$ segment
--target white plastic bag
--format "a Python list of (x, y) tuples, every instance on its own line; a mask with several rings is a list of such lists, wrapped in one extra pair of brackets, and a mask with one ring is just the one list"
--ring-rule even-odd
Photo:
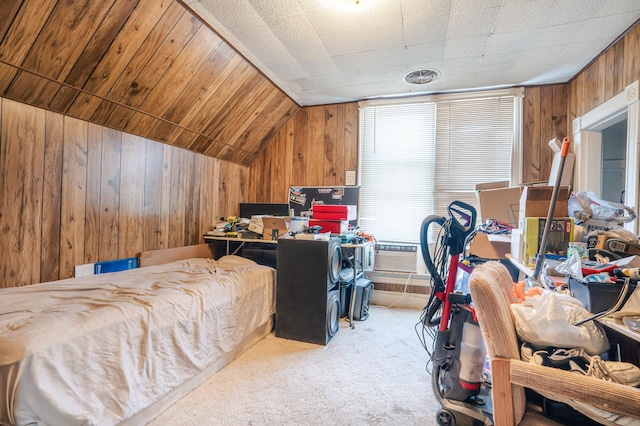
[(521, 341), (530, 343), (535, 347), (584, 348), (589, 355), (599, 355), (609, 349), (609, 342), (601, 327), (593, 321), (589, 321), (579, 326), (574, 326), (573, 324), (592, 315), (578, 300), (568, 295), (558, 293), (548, 290), (543, 290), (540, 296), (527, 297), (523, 303), (510, 305), (515, 319), (516, 331)]
[(569, 215), (573, 217), (579, 222), (585, 222), (591, 220), (599, 220), (614, 223), (624, 223), (633, 221), (637, 216), (633, 208), (617, 203), (604, 200), (598, 197), (592, 192), (572, 192), (568, 202), (568, 209)]

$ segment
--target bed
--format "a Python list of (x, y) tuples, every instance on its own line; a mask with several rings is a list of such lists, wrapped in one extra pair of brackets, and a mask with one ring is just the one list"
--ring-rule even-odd
[(142, 253), (138, 269), (0, 290), (0, 423), (11, 425), (140, 425), (146, 423), (272, 330), (275, 307), (275, 270), (236, 256), (226, 256), (216, 261), (205, 257), (208, 251), (205, 244), (184, 249)]

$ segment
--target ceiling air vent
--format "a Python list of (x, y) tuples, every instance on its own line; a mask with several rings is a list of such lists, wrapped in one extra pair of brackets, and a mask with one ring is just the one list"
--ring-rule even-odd
[(431, 69), (421, 69), (410, 72), (403, 77), (405, 81), (410, 84), (419, 85), (426, 84), (438, 78), (440, 74), (437, 70)]

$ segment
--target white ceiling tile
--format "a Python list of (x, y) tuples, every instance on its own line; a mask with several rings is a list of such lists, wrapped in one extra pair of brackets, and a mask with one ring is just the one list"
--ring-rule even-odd
[(320, 38), (314, 38), (298, 41), (293, 41), (286, 44), (287, 48), (291, 55), (299, 62), (323, 58), (329, 58), (330, 56), (324, 44)]
[(565, 62), (588, 61), (594, 57), (593, 53), (594, 49), (598, 52), (600, 52), (606, 48), (609, 43), (609, 40), (593, 40), (588, 42), (575, 42), (564, 47), (558, 60), (558, 62)]
[[(624, 21), (624, 18), (618, 15), (616, 16), (608, 16), (596, 19), (591, 19), (584, 22), (581, 31), (579, 31), (575, 37), (575, 40), (579, 40), (581, 42), (585, 42), (602, 39), (614, 40), (619, 34), (615, 27), (616, 22)], [(630, 26), (633, 23), (632, 19), (635, 17), (631, 14), (624, 14), (629, 17), (628, 21)]]
[[(268, 22), (273, 22), (278, 19), (293, 15), (304, 14), (305, 11), (298, 0), (279, 0), (275, 1), (271, 0), (247, 0), (257, 12)], [(227, 1), (223, 2), (232, 4), (236, 1)]]
[(474, 12), (451, 15), (448, 27), (447, 34), (447, 39), (457, 39), (490, 34), (494, 29), (496, 21), (500, 8), (492, 8), (490, 9), (484, 9)]
[(368, 30), (373, 31), (374, 28), (383, 27), (393, 24), (402, 24), (402, 16), (399, 1), (378, 1), (373, 8), (360, 11), (349, 12), (345, 12), (335, 8), (323, 8), (317, 9), (308, 13), (308, 17), (317, 32), (320, 36), (340, 34), (346, 32), (350, 32), (360, 30)]
[(443, 75), (450, 76), (455, 75), (466, 74), (469, 72), (475, 72), (481, 60), (481, 58), (474, 56), (469, 57), (459, 58), (446, 59), (441, 69)]
[(341, 72), (347, 72), (359, 70), (365, 70), (396, 65), (399, 63), (403, 63), (404, 49), (400, 48), (398, 49), (389, 49), (381, 51), (370, 51), (349, 55), (338, 56), (333, 58), (334, 62), (340, 71)]
[[(469, 90), (473, 88), (514, 84), (543, 84), (568, 81), (640, 17), (640, 0), (360, 0), (359, 6), (352, 0), (184, 0), (190, 7), (295, 101), (302, 105), (350, 101), (378, 96), (424, 93), (431, 91)], [(442, 76), (427, 87), (413, 88), (398, 80), (407, 71), (430, 66), (442, 72)]]
[(308, 75), (313, 77), (331, 75), (340, 73), (334, 62), (329, 57), (324, 59), (320, 59), (307, 61), (303, 61), (299, 62), (300, 66), (306, 71)]
[(513, 52), (509, 53), (504, 53), (492, 55), (484, 55), (478, 65), (477, 70), (479, 72), (502, 70), (508, 70), (512, 68), (517, 62), (520, 56), (521, 56), (521, 52)]
[(542, 24), (555, 0), (539, 0), (534, 2), (529, 1), (505, 5), (500, 11), (496, 20), (495, 33), (509, 33), (537, 29)]
[(479, 52), (483, 52), (487, 43), (488, 35), (486, 36), (474, 37), (459, 39), (450, 39), (446, 41), (444, 58), (447, 59), (459, 58), (476, 56), (480, 56)]
[[(326, 50), (332, 57), (358, 53), (365, 51), (364, 41), (360, 39), (356, 39), (350, 36), (351, 33), (346, 33), (344, 34), (328, 35), (320, 37), (323, 44)], [(348, 39), (348, 43), (344, 41)]]
[(496, 33), (491, 35), (487, 40), (484, 52), (485, 55), (491, 55), (524, 50), (529, 44), (532, 37), (536, 34), (535, 31), (521, 31), (523, 32), (505, 33)]
[(269, 23), (269, 26), (277, 38), (284, 43), (296, 41), (317, 38), (318, 34), (310, 21), (305, 14), (296, 14), (284, 17), (277, 20), (273, 23)]
[(476, 12), (484, 9), (497, 8), (502, 5), (502, 0), (452, 0), (451, 13), (454, 14), (463, 14)]
[(418, 20), (405, 22), (404, 27), (404, 44), (408, 46), (430, 42), (446, 40), (446, 37), (449, 20), (448, 16), (438, 16), (427, 20)]
[(557, 63), (565, 47), (561, 45), (559, 46), (555, 46), (537, 49), (529, 49), (520, 56), (514, 67), (521, 67), (543, 65), (551, 65)]
[(228, 28), (242, 25), (248, 21), (256, 21), (262, 19), (250, 3), (246, 0), (235, 0), (231, 2), (214, 0), (199, 0), (198, 3), (194, 3), (191, 7), (199, 6), (198, 11), (206, 10), (210, 16), (214, 17), (221, 25)]
[(448, 17), (451, 12), (451, 6), (452, 0), (430, 0), (427, 6), (424, 0), (401, 0), (402, 14), (404, 23), (411, 22), (415, 20), (422, 21), (429, 21), (434, 18), (439, 17)]
[(260, 49), (253, 50), (252, 53), (255, 57), (259, 58), (261, 63), (265, 66), (269, 67), (297, 62), (297, 58), (295, 58), (283, 44), (277, 44), (279, 45), (270, 46)]
[(577, 1), (556, 1), (552, 6), (545, 20), (543, 21), (542, 26), (551, 26), (562, 25), (573, 22), (579, 22), (584, 21), (599, 13), (600, 10), (606, 2), (606, 0), (579, 0)]
[(269, 68), (280, 78), (285, 81), (295, 80), (301, 78), (308, 77), (308, 75), (304, 69), (297, 63), (287, 64), (274, 66)]
[(547, 47), (567, 44), (572, 41), (583, 28), (582, 23), (568, 23), (565, 25), (541, 28), (536, 30), (528, 46), (531, 49), (537, 49)]
[(407, 46), (405, 50), (405, 63), (415, 63), (435, 61), (440, 61), (444, 59), (445, 51), (445, 41), (439, 41), (437, 42), (420, 44), (418, 45)]
[(618, 15), (616, 14), (635, 13), (640, 7), (640, 0), (610, 0), (606, 2), (606, 3), (597, 14), (597, 16)]

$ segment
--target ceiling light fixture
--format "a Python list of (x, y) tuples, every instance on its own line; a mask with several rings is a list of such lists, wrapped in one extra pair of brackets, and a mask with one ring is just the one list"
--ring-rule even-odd
[(410, 84), (417, 85), (421, 85), (429, 83), (434, 80), (440, 77), (440, 72), (434, 69), (420, 69), (407, 73), (404, 77), (404, 81)]

